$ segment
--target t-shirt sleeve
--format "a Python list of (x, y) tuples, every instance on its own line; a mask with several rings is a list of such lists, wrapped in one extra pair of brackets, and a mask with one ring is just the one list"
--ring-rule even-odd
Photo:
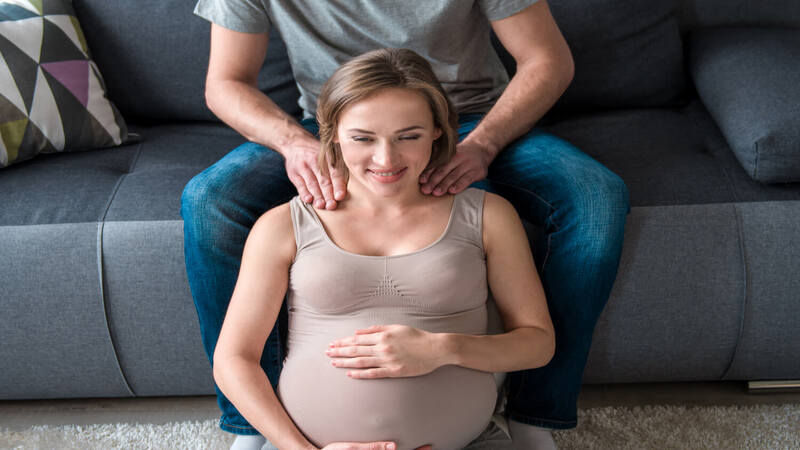
[(513, 15), (523, 10), (529, 6), (537, 2), (539, 0), (478, 0), (481, 10), (487, 18), (491, 21), (502, 19)]
[(262, 33), (269, 32), (270, 28), (270, 22), (265, 8), (260, 0), (199, 0), (194, 9), (195, 14), (211, 22), (228, 29), (240, 32), (251, 33)]

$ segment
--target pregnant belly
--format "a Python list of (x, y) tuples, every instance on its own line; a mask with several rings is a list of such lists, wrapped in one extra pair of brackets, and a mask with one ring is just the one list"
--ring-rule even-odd
[(478, 436), (489, 423), (495, 407), (497, 388), (492, 374), (452, 365), (443, 366), (427, 375), (415, 377), (371, 379), (352, 379), (346, 375), (347, 369), (332, 367), (321, 346), (320, 356), (307, 352), (302, 354), (290, 351), (280, 376), (277, 394), (288, 414), (307, 439), (319, 448), (334, 442), (349, 442), (396, 441), (399, 450), (411, 450), (430, 443), (437, 450), (460, 450)]

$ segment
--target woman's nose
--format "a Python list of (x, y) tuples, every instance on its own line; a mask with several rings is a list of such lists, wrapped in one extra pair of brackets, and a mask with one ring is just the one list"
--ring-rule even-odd
[(396, 154), (394, 146), (391, 141), (382, 141), (377, 145), (373, 154), (373, 162), (378, 165), (385, 168), (391, 168), (393, 163), (396, 158)]

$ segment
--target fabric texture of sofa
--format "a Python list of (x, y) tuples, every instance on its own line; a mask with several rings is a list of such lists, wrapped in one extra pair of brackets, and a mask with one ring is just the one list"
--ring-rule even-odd
[[(752, 2), (741, 0), (551, 0), (550, 7), (573, 52), (577, 71), (571, 87), (537, 126), (574, 144), (623, 178), (629, 188), (631, 205), (619, 275), (596, 329), (584, 383), (800, 379), (800, 15), (800, 4), (794, 1)], [(209, 42), (209, 23), (191, 14), (195, 2), (171, 0), (73, 0), (74, 7), (111, 99), (140, 141), (126, 146), (42, 156), (0, 170), (0, 390), (0, 399), (205, 395), (214, 393), (211, 370), (201, 343), (198, 322), (185, 272), (180, 197), (189, 179), (245, 141), (243, 137), (216, 119), (206, 106), (203, 93)], [(298, 117), (297, 92), (281, 38), (273, 33), (258, 86), (287, 111)], [(526, 222), (532, 246), (542, 241), (541, 228)], [(511, 71), (514, 62), (501, 54)]]

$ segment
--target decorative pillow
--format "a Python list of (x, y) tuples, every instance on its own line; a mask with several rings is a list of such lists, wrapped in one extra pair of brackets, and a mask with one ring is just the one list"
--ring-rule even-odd
[(615, 108), (629, 108), (663, 106), (682, 103), (687, 79), (683, 63), (683, 47), (678, 25), (674, 15), (677, 5), (677, 0), (557, 0), (549, 3), (554, 19), (570, 47), (575, 64), (575, 76), (567, 90), (553, 107), (554, 111), (570, 111)]
[(699, 96), (720, 129), (741, 165), (752, 179), (764, 183), (785, 183), (800, 182), (800, 78), (800, 30), (791, 28), (732, 27), (716, 27), (692, 31), (689, 36), (688, 65)]
[(1, 0), (0, 7), (0, 168), (32, 158), (41, 153), (76, 151), (119, 145), (132, 140), (122, 117), (114, 105), (108, 100), (103, 80), (91, 56), (70, 0)]

